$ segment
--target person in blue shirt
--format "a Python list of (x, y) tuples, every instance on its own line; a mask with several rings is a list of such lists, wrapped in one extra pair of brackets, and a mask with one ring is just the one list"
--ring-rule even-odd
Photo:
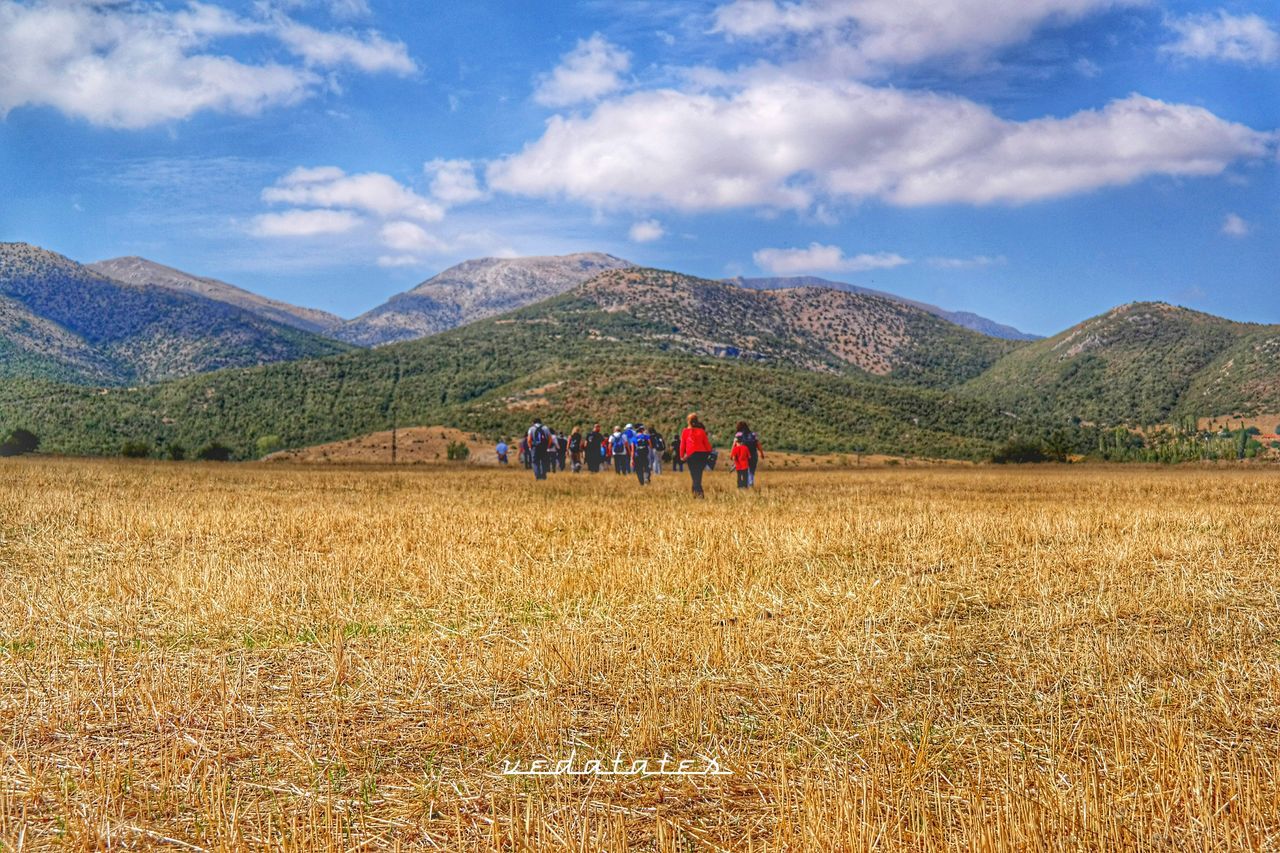
[(634, 430), (634, 436), (631, 443), (632, 465), (641, 486), (646, 485), (650, 480), (651, 462), (653, 449), (651, 438), (643, 424), (638, 424)]
[(500, 438), (496, 445), (495, 449), (499, 465), (504, 465), (508, 464), (508, 445)]
[(610, 438), (610, 450), (614, 465), (616, 474), (623, 475), (630, 472), (629, 443), (624, 432), (616, 428)]

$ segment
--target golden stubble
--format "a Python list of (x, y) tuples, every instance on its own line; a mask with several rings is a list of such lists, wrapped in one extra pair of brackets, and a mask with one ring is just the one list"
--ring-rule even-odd
[[(685, 476), (665, 474), (643, 491), (632, 478), (559, 474), (540, 484), (522, 471), (203, 465), (26, 459), (0, 464), (0, 849), (68, 849), (933, 850), (1275, 849), (1280, 846), (1280, 532), (1274, 522), (1280, 474), (1265, 469), (991, 468), (762, 472), (760, 490), (740, 495), (726, 473), (710, 474), (709, 500), (693, 503)], [(702, 778), (503, 777), (502, 762), (565, 757), (714, 757), (734, 775)]]

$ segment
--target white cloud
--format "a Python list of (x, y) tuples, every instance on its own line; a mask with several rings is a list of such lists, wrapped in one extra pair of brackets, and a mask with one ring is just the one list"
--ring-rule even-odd
[(376, 263), (379, 267), (388, 268), (395, 268), (421, 265), (421, 261), (416, 255), (384, 255), (380, 256), (376, 259)]
[(630, 53), (607, 41), (599, 32), (589, 38), (579, 41), (574, 49), (562, 57), (559, 65), (552, 72), (539, 77), (533, 96), (535, 101), (546, 106), (559, 107), (594, 100), (618, 90), (622, 84), (621, 75), (630, 68)]
[(1280, 34), (1261, 16), (1254, 14), (1234, 16), (1222, 9), (1215, 14), (1208, 13), (1167, 20), (1166, 25), (1177, 35), (1177, 39), (1161, 48), (1166, 53), (1180, 58), (1227, 61), (1248, 64), (1270, 64), (1280, 60)]
[(394, 221), (383, 224), (379, 234), (381, 241), (387, 248), (406, 253), (416, 253), (444, 251), (448, 247), (440, 240), (432, 236), (417, 224), (406, 221)]
[(278, 27), (278, 36), (283, 44), (312, 66), (329, 67), (351, 65), (365, 72), (373, 73), (386, 71), (401, 74), (410, 74), (417, 70), (416, 63), (409, 57), (405, 44), (386, 40), (378, 33), (369, 33), (362, 37), (341, 33), (321, 31), (295, 22), (287, 22)]
[[(48, 106), (99, 126), (132, 129), (185, 118), (205, 110), (254, 116), (267, 108), (294, 104), (316, 93), (327, 81), (312, 67), (345, 64), (367, 71), (403, 70), (412, 65), (403, 46), (371, 35), (364, 39), (302, 27), (283, 16), (265, 13), (259, 18), (243, 18), (217, 6), (194, 2), (179, 10), (168, 10), (156, 4), (89, 2), (85, 0), (36, 0), (28, 3), (0, 0), (0, 117), (21, 106)], [(275, 62), (250, 63), (213, 51), (214, 41), (244, 37), (265, 37), (280, 40), (307, 61), (300, 65)]]
[(250, 230), (254, 235), (264, 237), (305, 237), (346, 233), (360, 226), (362, 222), (361, 217), (346, 211), (322, 210), (298, 210), (261, 214), (253, 219)]
[(974, 269), (995, 266), (1001, 266), (1007, 263), (1007, 259), (1003, 255), (999, 256), (976, 255), (967, 258), (953, 257), (935, 257), (927, 260), (927, 264), (932, 267), (938, 269), (956, 270), (961, 269)]
[(462, 159), (446, 160), (437, 158), (424, 164), (424, 171), (430, 181), (430, 189), (432, 197), (447, 205), (462, 204), (477, 201), (485, 197), (486, 193), (479, 187), (474, 166), (471, 161)]
[(860, 254), (852, 257), (846, 256), (840, 247), (813, 242), (805, 249), (764, 248), (753, 253), (753, 260), (759, 268), (777, 275), (791, 275), (820, 272), (859, 272), (897, 267), (910, 263), (907, 259), (893, 253)]
[(371, 213), (384, 218), (402, 217), (427, 222), (437, 222), (443, 218), (445, 212), (442, 206), (426, 199), (387, 175), (379, 173), (367, 173), (348, 175), (337, 167), (297, 168), (261, 193), (263, 200), (272, 203), (282, 203), (330, 208), (347, 208)]
[(632, 242), (641, 243), (653, 242), (665, 236), (665, 228), (657, 219), (649, 219), (636, 222), (630, 227), (628, 234), (629, 238)]
[(652, 90), (607, 100), (585, 115), (552, 117), (542, 135), (518, 153), (490, 163), (486, 180), (492, 189), (533, 196), (566, 197), (601, 207), (644, 206), (700, 211), (750, 207), (805, 209), (824, 200), (851, 202), (875, 197), (895, 205), (1022, 203), (1128, 184), (1151, 175), (1213, 175), (1238, 159), (1265, 156), (1277, 137), (1220, 119), (1201, 107), (1168, 103), (1135, 95), (1065, 117), (1018, 121), (1003, 120), (986, 107), (963, 98), (872, 86), (852, 81), (823, 82), (775, 77), (723, 93)]
[(716, 8), (714, 29), (729, 36), (750, 39), (767, 39), (784, 36), (809, 38), (823, 45), (851, 71), (863, 73), (879, 68), (906, 65), (943, 57), (982, 58), (1005, 46), (1020, 43), (1044, 26), (1069, 23), (1111, 8), (1144, 4), (1147, 0), (796, 0), (780, 3), (775, 0), (735, 0)]
[(1220, 230), (1222, 234), (1230, 237), (1241, 238), (1247, 236), (1253, 228), (1250, 223), (1235, 213), (1230, 213), (1225, 217)]

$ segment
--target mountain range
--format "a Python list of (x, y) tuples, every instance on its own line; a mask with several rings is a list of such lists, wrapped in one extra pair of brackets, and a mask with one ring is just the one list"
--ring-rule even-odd
[(23, 243), (0, 244), (0, 376), (39, 377), (82, 383), (114, 385), (155, 382), (200, 372), (330, 355), (350, 349), (348, 345), (262, 316), (231, 303), (186, 290), (123, 282), (55, 254)]
[(363, 346), (372, 346), (418, 338), (519, 308), (568, 291), (604, 271), (632, 266), (626, 261), (603, 253), (580, 253), (563, 256), (512, 258), (487, 258), (467, 261), (450, 268), (344, 324), (335, 334), (339, 339)]
[(931, 304), (905, 298), (895, 294), (838, 281), (811, 276), (794, 276), (790, 277), (729, 278), (724, 280), (742, 287), (763, 290), (787, 289), (800, 287), (837, 290), (877, 296), (917, 307), (957, 325), (994, 337), (1012, 340), (1039, 340), (1040, 336), (1029, 334), (1007, 325), (999, 323), (971, 312), (947, 310)]
[(638, 267), (606, 254), (467, 262), (424, 283), (411, 311), (382, 310), (381, 330), (392, 337), (436, 324), (454, 328), (370, 349), (357, 348), (298, 326), (325, 322), (327, 334), (382, 343), (373, 323), (351, 333), (352, 324), (263, 299), (233, 286), (130, 258), (86, 267), (30, 246), (0, 246), (0, 374), (0, 432), (20, 426), (40, 434), (48, 451), (114, 454), (125, 441), (193, 447), (219, 441), (247, 459), (267, 436), (290, 448), (343, 439), (400, 425), (442, 424), (490, 435), (516, 433), (536, 413), (556, 424), (645, 419), (669, 428), (695, 408), (719, 428), (746, 415), (776, 448), (812, 451), (853, 451), (978, 458), (1012, 435), (1161, 423), (1185, 417), (1280, 411), (1280, 327), (1240, 323), (1160, 303), (1126, 304), (1043, 341), (988, 335), (947, 318), (942, 309), (857, 287), (828, 288), (812, 280), (716, 281)]

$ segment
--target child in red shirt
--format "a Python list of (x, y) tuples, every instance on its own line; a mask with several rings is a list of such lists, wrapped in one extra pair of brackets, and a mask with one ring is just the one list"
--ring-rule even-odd
[(737, 475), (737, 485), (739, 489), (744, 489), (749, 487), (750, 450), (746, 445), (735, 441), (730, 453)]

